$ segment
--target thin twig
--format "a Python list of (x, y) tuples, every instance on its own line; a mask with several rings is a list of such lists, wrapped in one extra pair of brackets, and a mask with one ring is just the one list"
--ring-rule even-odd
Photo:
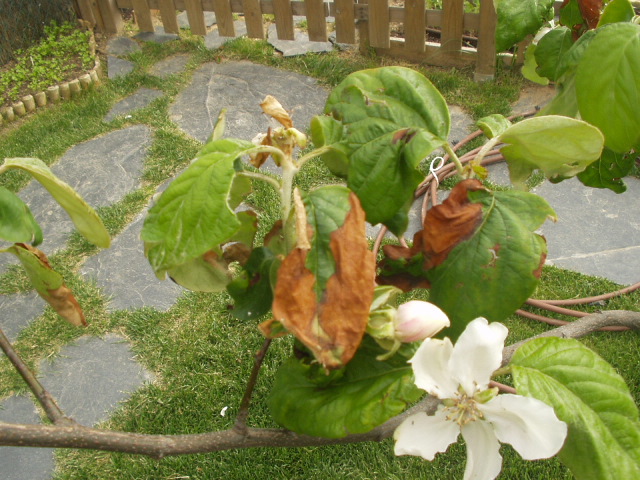
[(246, 434), (248, 429), (246, 423), (249, 413), (249, 408), (253, 391), (255, 387), (262, 364), (272, 340), (268, 337), (264, 342), (262, 347), (256, 354), (253, 368), (247, 383), (247, 385), (240, 405), (238, 414), (235, 421), (234, 430), (241, 434)]
[(76, 424), (73, 420), (65, 416), (50, 393), (45, 389), (33, 373), (17, 353), (1, 329), (0, 330), (0, 347), (26, 383), (44, 410), (47, 416), (51, 422), (57, 425), (63, 425)]

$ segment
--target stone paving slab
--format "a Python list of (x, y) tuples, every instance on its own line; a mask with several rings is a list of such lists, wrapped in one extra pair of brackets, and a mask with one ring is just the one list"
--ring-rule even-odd
[(135, 391), (144, 383), (152, 380), (153, 376), (135, 361), (135, 356), (125, 338), (114, 334), (108, 334), (101, 338), (85, 336), (64, 347), (54, 362), (41, 361), (39, 380), (54, 397), (65, 414), (84, 426), (91, 426), (108, 418), (108, 414), (122, 401), (126, 400), (131, 392)]
[(185, 54), (176, 54), (162, 60), (151, 67), (150, 72), (153, 75), (162, 78), (166, 78), (169, 76), (182, 72), (192, 56)]
[[(33, 292), (8, 295), (0, 295), (0, 327), (11, 343), (14, 342), (22, 330), (27, 326), (36, 318), (42, 315), (47, 304), (34, 290)], [(5, 355), (1, 351), (0, 356)]]
[(132, 72), (134, 68), (134, 64), (127, 60), (119, 58), (113, 55), (107, 55), (107, 62), (108, 78), (112, 80), (121, 77), (125, 76)]
[(268, 42), (275, 48), (282, 53), (284, 57), (303, 55), (309, 53), (318, 53), (329, 52), (334, 49), (334, 45), (330, 41), (324, 42), (313, 42), (309, 40), (308, 34), (297, 29), (294, 34), (294, 41), (288, 40), (282, 40), (278, 39), (276, 25), (272, 23), (268, 29)]
[(156, 27), (154, 32), (142, 32), (137, 34), (133, 38), (143, 41), (147, 42), (151, 42), (161, 44), (165, 43), (179, 39), (179, 35), (175, 34), (166, 33), (163, 27)]
[(164, 311), (168, 310), (185, 290), (168, 279), (163, 281), (157, 278), (144, 254), (144, 246), (140, 238), (140, 233), (148, 211), (145, 210), (114, 240), (110, 248), (102, 251), (87, 260), (81, 270), (81, 274), (96, 281), (109, 298), (107, 309), (111, 311), (119, 309), (134, 309), (146, 306), (151, 307)]
[(141, 50), (140, 45), (134, 40), (130, 38), (122, 36), (115, 36), (110, 39), (107, 43), (107, 51), (110, 55), (119, 56), (127, 55), (134, 52)]
[[(0, 447), (0, 479), (5, 480), (46, 480), (51, 478), (54, 467), (53, 449), (43, 448)], [(0, 403), (0, 421), (11, 423), (36, 424), (42, 424), (35, 406), (30, 397), (22, 396), (11, 396)]]
[(624, 178), (628, 188), (624, 194), (617, 194), (609, 190), (585, 187), (575, 178), (556, 184), (546, 182), (534, 189), (535, 193), (546, 199), (554, 209), (559, 219), (557, 223), (546, 222), (540, 231), (546, 236), (549, 251), (548, 262), (560, 267), (592, 275), (605, 277), (621, 284), (632, 284), (640, 281), (640, 190), (640, 180), (635, 178)]
[(233, 37), (220, 36), (218, 29), (215, 29), (208, 33), (204, 38), (205, 47), (210, 50), (214, 50), (220, 47), (226, 43), (235, 39), (236, 38), (243, 37), (247, 35), (247, 30), (245, 22), (238, 20), (234, 22), (234, 26), (236, 35)]
[(307, 130), (312, 117), (323, 110), (328, 92), (310, 77), (248, 62), (226, 62), (221, 64), (207, 63), (195, 71), (191, 82), (177, 97), (170, 109), (170, 119), (178, 124), (183, 131), (202, 142), (206, 141), (212, 131), (221, 109), (227, 108), (226, 136), (250, 140), (260, 133), (265, 133), (270, 124), (259, 105), (267, 95), (274, 95), (288, 112), (292, 112), (293, 124), (302, 130)]
[(163, 92), (159, 90), (147, 88), (141, 88), (131, 95), (116, 103), (104, 117), (104, 121), (109, 122), (117, 117), (117, 116), (126, 115), (132, 112), (146, 107), (154, 101), (154, 100), (163, 96)]

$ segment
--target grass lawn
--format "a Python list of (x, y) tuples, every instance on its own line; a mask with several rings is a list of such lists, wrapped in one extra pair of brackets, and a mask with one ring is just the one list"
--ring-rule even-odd
[[(62, 346), (80, 336), (116, 332), (129, 338), (139, 361), (155, 374), (156, 380), (133, 394), (102, 427), (144, 433), (199, 433), (231, 427), (255, 353), (263, 342), (256, 323), (235, 320), (228, 314), (229, 297), (225, 294), (186, 293), (167, 313), (148, 308), (107, 313), (102, 291), (76, 274), (84, 260), (97, 250), (75, 233), (64, 249), (50, 258), (54, 267), (64, 275), (84, 309), (90, 326), (79, 330), (60, 321), (50, 309), (23, 331), (14, 346), (33, 369), (41, 359), (55, 356)], [(208, 51), (198, 38), (188, 38), (160, 46), (146, 44), (142, 52), (130, 55), (137, 67), (127, 78), (110, 81), (72, 102), (57, 105), (0, 131), (0, 157), (37, 157), (53, 165), (71, 146), (128, 125), (146, 124), (153, 130), (154, 140), (145, 164), (143, 186), (115, 205), (98, 210), (113, 237), (148, 203), (156, 188), (188, 163), (200, 145), (184, 134), (168, 119), (168, 106), (187, 83), (193, 71), (204, 62), (246, 59), (316, 77), (323, 85), (333, 86), (352, 71), (391, 63), (389, 59), (337, 53), (290, 58), (277, 57), (267, 43), (239, 38), (217, 51)], [(391, 440), (378, 444), (288, 449), (251, 449), (153, 460), (138, 456), (87, 451), (58, 450), (56, 479), (323, 479), (461, 479), (465, 461), (464, 445), (458, 444), (429, 464), (413, 457), (394, 458)], [(439, 88), (449, 103), (459, 105), (476, 118), (492, 113), (510, 114), (510, 103), (516, 100), (523, 83), (518, 74), (500, 72), (495, 82), (473, 83), (472, 72), (417, 67)], [(640, 336), (634, 333), (597, 333), (584, 341), (613, 365), (625, 379), (640, 404)], [(545, 268), (536, 298), (574, 298), (601, 294), (619, 288), (610, 282), (554, 268)], [(273, 342), (256, 388), (249, 424), (258, 427), (274, 427), (264, 400), (279, 364), (290, 355), (291, 339), (285, 338)], [(556, 459), (525, 463), (507, 447), (503, 447), (504, 465), (501, 479), (571, 479), (571, 474)], [(101, 120), (114, 103), (143, 86), (162, 90), (165, 95), (144, 109), (107, 124)], [(163, 80), (147, 74), (154, 63), (178, 52), (192, 55), (185, 72)], [(0, 360), (0, 399), (27, 390), (3, 356)], [(513, 316), (505, 322), (511, 331), (508, 344), (535, 334), (549, 327)], [(263, 216), (276, 218), (274, 194), (270, 188), (258, 184), (249, 201), (260, 208)], [(0, 293), (7, 294), (31, 289), (24, 274), (15, 267), (0, 277)], [(334, 181), (319, 161), (306, 164), (299, 182), (307, 186)], [(639, 292), (609, 301), (606, 308), (638, 310)], [(0, 184), (15, 192), (24, 186), (29, 178), (14, 171), (0, 177)], [(229, 407), (226, 416), (219, 415), (223, 407)]]

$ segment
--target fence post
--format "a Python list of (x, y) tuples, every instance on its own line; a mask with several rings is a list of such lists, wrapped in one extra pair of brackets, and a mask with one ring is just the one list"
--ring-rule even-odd
[(91, 3), (95, 4), (96, 1), (101, 18), (104, 32), (109, 33), (116, 33), (118, 34), (122, 32), (124, 27), (122, 16), (116, 5), (116, 0), (93, 0)]
[(464, 0), (450, 0), (443, 3), (443, 19), (441, 37), (441, 50), (444, 55), (455, 57), (459, 57), (462, 46), (463, 23), (464, 7)]
[(369, 0), (368, 3), (369, 41), (372, 47), (377, 48), (384, 48), (388, 49), (390, 46), (390, 23), (389, 4), (388, 0)]
[(415, 0), (411, 2), (406, 2), (404, 7), (405, 15), (404, 29), (405, 35), (406, 48), (411, 51), (421, 53), (425, 51), (425, 42), (426, 22), (425, 11), (426, 5), (425, 0)]
[(497, 15), (495, 9), (493, 0), (480, 0), (480, 15), (476, 67), (473, 80), (478, 81), (492, 80), (495, 76), (496, 60), (496, 47), (495, 34), (497, 23)]

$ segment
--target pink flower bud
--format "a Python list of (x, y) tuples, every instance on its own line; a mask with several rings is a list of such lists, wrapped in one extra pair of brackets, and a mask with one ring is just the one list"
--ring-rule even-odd
[(413, 300), (399, 306), (394, 321), (396, 338), (401, 341), (407, 343), (423, 340), (431, 337), (436, 334), (444, 328), (449, 326), (450, 322), (446, 314), (437, 306), (428, 302)]

